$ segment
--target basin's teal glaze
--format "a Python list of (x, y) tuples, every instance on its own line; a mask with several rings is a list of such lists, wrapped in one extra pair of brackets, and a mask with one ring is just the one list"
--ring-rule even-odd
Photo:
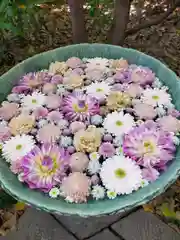
[[(54, 213), (66, 215), (76, 214), (83, 217), (92, 216), (111, 214), (130, 210), (135, 207), (145, 203), (165, 191), (165, 189), (175, 181), (180, 174), (180, 148), (178, 148), (176, 156), (172, 163), (166, 172), (162, 174), (158, 180), (144, 188), (132, 194), (118, 197), (114, 200), (90, 201), (86, 204), (68, 204), (62, 199), (56, 200), (46, 197), (42, 194), (40, 192), (31, 190), (18, 181), (17, 177), (11, 172), (6, 162), (2, 159), (0, 159), (0, 179), (2, 187), (10, 194), (17, 199), (37, 208)], [(115, 46), (100, 44), (82, 44), (78, 45), (74, 45), (60, 48), (37, 55), (22, 62), (0, 77), (0, 100), (2, 101), (10, 91), (12, 87), (21, 76), (30, 71), (37, 71), (48, 67), (49, 64), (53, 61), (60, 61), (65, 60), (72, 56), (76, 56), (81, 58), (86, 57), (102, 57), (114, 59), (120, 58), (122, 57), (128, 60), (129, 62), (150, 67), (156, 74), (162, 82), (168, 86), (172, 95), (176, 107), (180, 110), (180, 83), (177, 76), (161, 62), (136, 50), (123, 48)]]

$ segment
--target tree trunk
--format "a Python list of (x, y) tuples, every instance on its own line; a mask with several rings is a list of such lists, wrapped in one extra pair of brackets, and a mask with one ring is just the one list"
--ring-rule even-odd
[(111, 43), (115, 45), (121, 45), (124, 43), (125, 35), (126, 30), (129, 19), (129, 14), (130, 10), (131, 2), (130, 0), (116, 0), (115, 3), (114, 18), (112, 27), (111, 32), (112, 34), (111, 39)]
[(74, 43), (79, 43), (88, 42), (88, 39), (85, 24), (85, 20), (83, 8), (84, 0), (68, 0), (68, 4), (70, 8), (71, 18), (72, 22), (73, 40)]

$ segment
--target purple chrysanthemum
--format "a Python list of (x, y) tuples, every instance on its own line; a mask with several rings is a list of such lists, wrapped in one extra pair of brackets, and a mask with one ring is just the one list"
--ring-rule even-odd
[(61, 149), (56, 145), (45, 144), (40, 148), (36, 146), (31, 152), (22, 159), (21, 167), (22, 171), (23, 179), (29, 186), (32, 189), (40, 189), (45, 192), (48, 191), (54, 186), (61, 182), (61, 181), (65, 175), (65, 171), (68, 164), (69, 155), (67, 153), (62, 147)]
[(149, 85), (153, 83), (155, 79), (155, 75), (152, 71), (152, 70), (147, 67), (140, 66), (136, 66), (138, 67), (134, 68), (130, 71), (129, 80), (131, 82), (139, 84), (142, 86)]
[(53, 75), (48, 72), (44, 71), (45, 72), (32, 72), (28, 73), (22, 77), (20, 81), (19, 80), (19, 85), (13, 88), (13, 92), (20, 93), (28, 91), (34, 89), (32, 88), (37, 88), (47, 82), (50, 82)]
[(143, 124), (138, 127), (137, 127), (132, 130), (126, 135), (125, 135), (123, 143), (123, 152), (128, 156), (137, 161), (138, 164), (145, 167), (149, 168), (150, 167), (157, 167), (158, 169), (158, 165), (161, 165), (161, 170), (163, 165), (164, 166), (165, 166), (167, 162), (173, 159), (175, 150), (176, 150), (175, 146), (172, 139), (172, 135), (157, 128), (155, 128), (155, 125), (151, 127), (145, 124)]
[(100, 109), (97, 100), (96, 100), (89, 96), (87, 96), (79, 92), (75, 92), (74, 94), (68, 96), (64, 99), (63, 104), (62, 110), (65, 115), (66, 118), (73, 121), (80, 121), (89, 120), (90, 116), (92, 116), (98, 114)]

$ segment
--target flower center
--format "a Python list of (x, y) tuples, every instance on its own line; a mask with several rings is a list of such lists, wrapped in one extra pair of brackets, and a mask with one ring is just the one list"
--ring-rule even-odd
[(43, 173), (46, 173), (50, 175), (52, 173), (53, 173), (56, 168), (56, 163), (55, 159), (53, 159), (49, 156), (44, 156), (44, 157), (40, 165), (40, 168)]
[(151, 97), (155, 100), (158, 100), (159, 98), (159, 96), (155, 95)]
[(96, 92), (103, 92), (103, 89), (102, 88), (98, 88), (97, 87)]
[(150, 153), (154, 152), (154, 145), (149, 141), (145, 141), (143, 145), (145, 150), (145, 153)]
[(32, 103), (35, 104), (37, 103), (37, 100), (36, 99), (32, 99)]
[(22, 145), (20, 144), (16, 146), (16, 150), (21, 150), (22, 149)]
[(119, 127), (123, 125), (123, 122), (119, 120), (117, 122), (116, 120), (116, 125)]
[(116, 177), (121, 179), (125, 177), (126, 176), (126, 172), (123, 170), (125, 169), (119, 168), (114, 171)]
[(83, 100), (79, 100), (78, 103), (73, 105), (73, 107), (74, 111), (80, 113), (87, 112), (88, 110), (88, 104), (85, 104), (87, 103)]

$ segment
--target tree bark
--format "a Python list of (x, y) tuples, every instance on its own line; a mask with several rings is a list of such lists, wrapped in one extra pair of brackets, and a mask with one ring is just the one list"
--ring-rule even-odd
[(83, 6), (85, 2), (84, 0), (68, 0), (68, 4), (70, 8), (70, 13), (72, 22), (73, 40), (74, 43), (81, 43), (88, 42), (87, 32), (86, 31), (85, 20)]
[(114, 16), (113, 22), (109, 35), (110, 35), (111, 43), (115, 45), (121, 45), (124, 43), (125, 35), (126, 30), (129, 19), (129, 14), (130, 10), (131, 2), (130, 0), (117, 0), (115, 1)]

